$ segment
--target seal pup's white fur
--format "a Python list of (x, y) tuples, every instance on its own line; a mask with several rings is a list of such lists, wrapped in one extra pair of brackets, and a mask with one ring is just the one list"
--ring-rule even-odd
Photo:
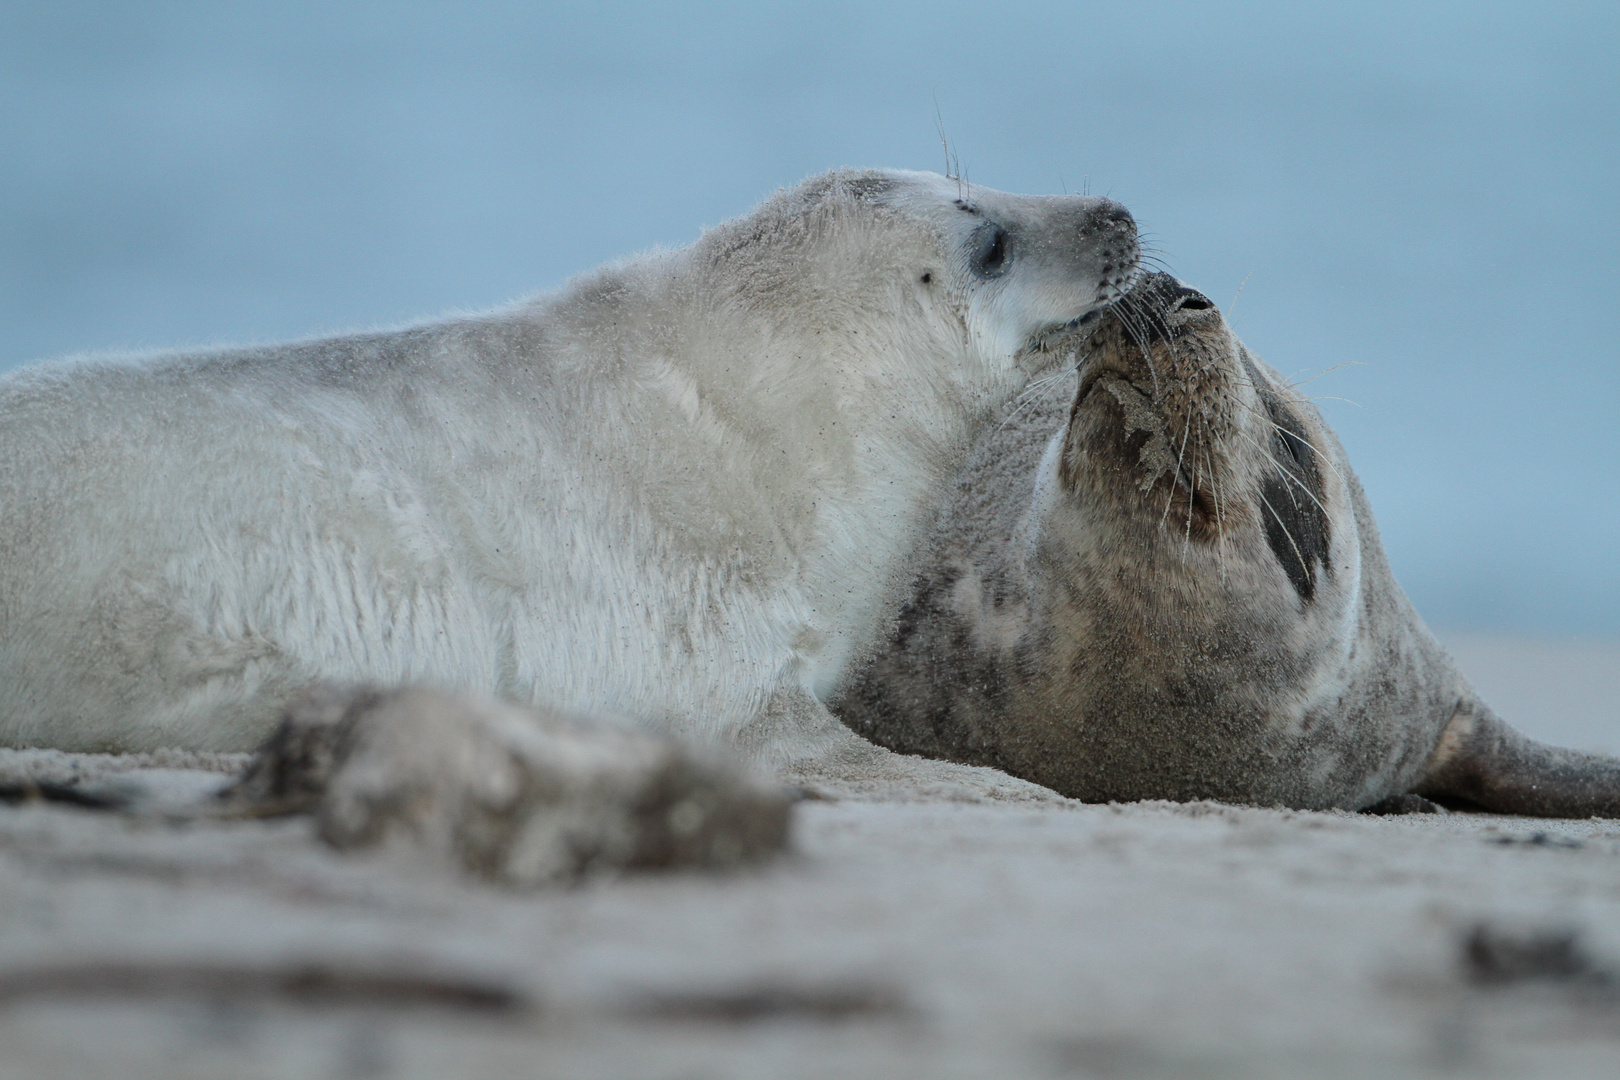
[(899, 598), (932, 501), (989, 411), (1057, 358), (1039, 348), (1046, 335), (1115, 299), (1134, 276), (1138, 247), (1129, 214), (1105, 198), (1011, 196), (928, 173), (839, 170), (785, 190), (682, 250), (655, 251), (580, 277), (561, 293), (493, 312), (382, 333), (224, 352), (82, 359), (18, 371), (0, 381), (0, 743), (84, 750), (249, 750), (267, 734), (292, 692), (318, 678), (439, 684), (580, 713), (618, 714), (690, 738), (740, 741), (768, 764), (847, 751), (847, 737), (818, 704)]

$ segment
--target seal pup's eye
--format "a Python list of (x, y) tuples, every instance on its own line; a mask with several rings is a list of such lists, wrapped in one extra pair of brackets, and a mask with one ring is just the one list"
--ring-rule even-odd
[(921, 276), (920, 281), (924, 284), (929, 284), (932, 280), (932, 273), (926, 270)]
[(992, 223), (988, 223), (975, 234), (975, 246), (972, 262), (973, 270), (982, 277), (997, 277), (1005, 271), (1008, 258), (1008, 236), (1005, 229)]

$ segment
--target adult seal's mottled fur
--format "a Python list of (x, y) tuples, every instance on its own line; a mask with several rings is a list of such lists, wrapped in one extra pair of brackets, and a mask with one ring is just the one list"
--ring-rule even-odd
[(1507, 726), (1478, 698), (1424, 625), (1390, 572), (1367, 501), (1337, 440), (1314, 407), (1238, 341), (1207, 297), (1156, 273), (1101, 319), (1081, 348), (1079, 375), (1013, 415), (975, 449), (932, 544), (929, 560), (884, 649), (838, 694), (833, 706), (854, 729), (893, 749), (1000, 768), (1082, 800), (1214, 799), (1305, 808), (1366, 808), (1414, 794), (1502, 811), (1551, 816), (1620, 815), (1620, 761), (1538, 745)]
[(82, 750), (251, 749), (268, 733), (292, 693), (317, 679), (380, 683), (426, 682), (575, 713), (611, 713), (696, 741), (730, 741), (778, 769), (801, 761), (874, 761), (819, 703), (902, 599), (932, 506), (991, 411), (1059, 357), (1042, 344), (1116, 298), (1134, 279), (1138, 243), (1129, 213), (1106, 198), (1013, 196), (928, 173), (839, 170), (786, 190), (681, 250), (653, 252), (585, 275), (560, 293), (498, 311), (382, 333), (226, 352), (84, 359), (23, 370), (0, 380), (0, 744)]

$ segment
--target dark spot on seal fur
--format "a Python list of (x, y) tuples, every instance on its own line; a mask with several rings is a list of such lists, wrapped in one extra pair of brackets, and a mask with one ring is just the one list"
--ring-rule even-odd
[[(952, 610), (951, 595), (961, 576), (958, 568), (947, 566), (916, 578), (912, 597), (900, 611), (878, 663), (882, 666), (931, 646), (933, 633), (947, 633), (952, 656), (969, 658), (969, 662), (937, 670), (926, 683), (910, 684), (878, 678), (861, 678), (845, 688), (841, 706), (848, 711), (843, 720), (854, 730), (884, 746), (904, 745), (907, 753), (920, 753), (976, 765), (1005, 768), (993, 732), (984, 731), (977, 721), (983, 716), (997, 714), (1009, 708), (1009, 674), (1002, 665), (1010, 659), (978, 648), (973, 642), (972, 627)], [(1005, 585), (982, 582), (981, 598), (993, 605), (1006, 603)]]
[(919, 576), (912, 598), (906, 602), (897, 616), (889, 640), (891, 645), (904, 648), (918, 630), (924, 627), (944, 609), (934, 604), (934, 598), (946, 596), (956, 583), (959, 573), (952, 568), (946, 568), (926, 578)]
[(1318, 573), (1329, 573), (1330, 526), (1322, 504), (1323, 492), (1319, 468), (1301, 422), (1270, 387), (1256, 366), (1244, 359), (1246, 372), (1258, 391), (1274, 427), (1270, 447), (1274, 470), (1261, 481), (1259, 509), (1269, 545), (1302, 601), (1313, 600)]

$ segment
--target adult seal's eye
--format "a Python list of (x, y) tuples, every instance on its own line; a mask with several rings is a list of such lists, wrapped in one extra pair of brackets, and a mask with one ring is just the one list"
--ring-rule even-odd
[(971, 263), (974, 272), (983, 277), (994, 277), (1004, 273), (1008, 264), (1008, 235), (1005, 229), (993, 223), (987, 223), (975, 233), (973, 253)]

